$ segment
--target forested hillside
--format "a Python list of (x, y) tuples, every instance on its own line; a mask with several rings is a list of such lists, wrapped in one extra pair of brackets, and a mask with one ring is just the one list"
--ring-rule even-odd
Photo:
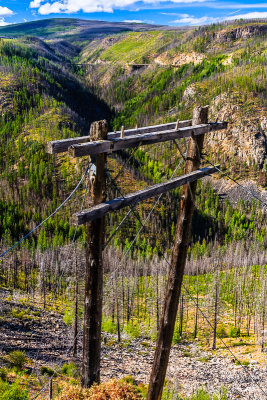
[[(197, 28), (172, 29), (144, 24), (113, 24), (94, 21), (68, 20), (55, 19), (0, 27), (0, 231), (0, 254), (19, 240), (54, 211), (77, 185), (88, 165), (88, 157), (74, 159), (67, 154), (47, 155), (46, 144), (51, 140), (88, 135), (91, 121), (107, 119), (110, 131), (187, 119), (191, 119), (195, 104), (210, 104), (209, 121), (229, 121), (227, 130), (206, 134), (202, 165), (219, 164), (221, 169), (243, 186), (245, 190), (221, 173), (198, 183), (186, 272), (173, 341), (185, 363), (192, 359), (202, 365), (214, 361), (215, 375), (219, 369), (221, 356), (227, 355), (220, 338), (228, 344), (238, 360), (228, 366), (230, 376), (234, 376), (235, 365), (252, 366), (255, 359), (261, 375), (267, 345), (264, 335), (266, 312), (266, 191), (267, 177), (266, 144), (267, 123), (266, 112), (266, 21), (240, 21)], [(15, 379), (23, 377), (23, 399), (38, 392), (49, 376), (58, 377), (59, 400), (69, 399), (73, 389), (71, 385), (79, 383), (79, 366), (81, 355), (81, 337), (85, 259), (85, 227), (76, 228), (71, 219), (72, 214), (89, 204), (86, 178), (80, 188), (63, 209), (9, 253), (0, 258), (0, 295), (2, 302), (0, 324), (3, 334), (0, 340), (0, 394), (5, 393), (7, 381), (18, 392), (20, 385)], [(170, 255), (174, 237), (180, 198), (180, 189), (174, 189), (158, 201), (151, 199), (139, 204), (118, 231), (105, 250), (105, 274), (103, 320), (102, 329), (106, 354), (125, 352), (124, 371), (146, 384), (163, 302)], [(184, 163), (174, 143), (162, 143), (121, 152), (107, 157), (107, 195), (110, 199), (183, 174)], [(125, 382), (113, 383), (118, 391), (129, 390), (135, 398), (144, 398), (147, 388), (128, 377)], [(109, 214), (106, 220), (106, 240), (113, 234), (129, 210)], [(191, 392), (190, 382), (184, 381), (184, 389), (172, 386), (176, 375), (170, 370), (170, 383), (164, 389), (164, 395)], [(119, 366), (111, 367), (107, 362), (104, 369), (105, 378), (125, 376)], [(137, 372), (127, 360), (127, 351), (133, 358), (137, 355), (144, 357), (144, 363)], [(230, 398), (235, 398), (236, 375), (228, 387)], [(261, 399), (261, 392), (253, 382), (253, 394)], [(179, 140), (182, 153), (186, 153), (187, 141)], [(245, 392), (248, 397), (251, 381), (247, 378)], [(212, 382), (211, 391), (220, 390), (220, 385)], [(31, 346), (28, 341), (31, 333), (37, 343)], [(142, 226), (154, 205), (152, 217)], [(213, 399), (226, 399), (226, 392)], [(199, 311), (199, 305), (212, 324)], [(21, 331), (26, 345), (21, 345)], [(68, 365), (70, 352), (74, 359)], [(27, 354), (14, 354), (19, 349)], [(140, 350), (135, 351), (132, 340)]]

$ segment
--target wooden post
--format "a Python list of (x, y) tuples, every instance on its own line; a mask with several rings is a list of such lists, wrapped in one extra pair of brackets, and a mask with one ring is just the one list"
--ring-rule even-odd
[(53, 379), (51, 378), (49, 382), (49, 400), (52, 400), (53, 394)]
[(73, 357), (76, 357), (77, 355), (78, 332), (78, 289), (79, 291), (78, 282), (78, 274), (77, 255), (77, 249), (75, 246), (75, 279), (74, 298), (75, 308), (74, 323), (73, 342)]
[[(194, 207), (194, 202), (197, 180), (189, 185), (185, 184), (182, 189), (180, 204), (180, 209), (177, 223), (175, 240), (173, 247), (166, 292), (165, 303), (163, 309), (154, 358), (150, 379), (147, 400), (157, 400), (161, 399), (162, 393), (169, 357), (174, 330), (182, 283), (190, 235), (192, 218)], [(196, 137), (192, 136), (190, 140), (185, 168), (185, 173), (191, 172), (199, 168), (200, 164), (200, 154), (203, 148), (204, 134)], [(208, 119), (208, 107), (196, 107), (193, 112), (193, 118), (192, 125), (207, 123)]]
[[(100, 363), (101, 341), (102, 302), (103, 294), (103, 268), (102, 251), (104, 240), (105, 227), (104, 220), (104, 216), (88, 223), (87, 228), (86, 259), (85, 286), (84, 313), (83, 344), (82, 377), (82, 387), (89, 387), (95, 382), (100, 383)], [(105, 200), (106, 191), (105, 166), (106, 156), (103, 154), (98, 154), (95, 161), (96, 165), (96, 172), (95, 176), (91, 176), (90, 185), (91, 205), (95, 205), (100, 203)], [(91, 141), (100, 140), (105, 140), (107, 136), (108, 130), (107, 122), (104, 120), (91, 123), (90, 135)]]

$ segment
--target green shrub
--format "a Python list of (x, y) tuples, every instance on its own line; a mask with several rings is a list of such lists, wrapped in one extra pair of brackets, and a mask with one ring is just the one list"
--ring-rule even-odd
[(79, 370), (76, 364), (72, 362), (71, 362), (67, 364), (66, 363), (64, 364), (63, 365), (61, 369), (62, 374), (67, 375), (67, 376), (77, 378), (79, 375)]
[(6, 381), (7, 377), (7, 372), (5, 368), (0, 368), (0, 378), (2, 381)]
[(222, 388), (219, 392), (220, 393), (212, 394), (208, 393), (208, 391), (204, 388), (197, 388), (191, 396), (186, 397), (186, 400), (227, 400), (227, 394), (226, 390)]
[(124, 328), (124, 330), (129, 336), (134, 337), (140, 337), (141, 335), (141, 333), (139, 325), (131, 324), (133, 323), (128, 323)]
[(106, 319), (108, 320), (103, 320), (102, 325), (102, 331), (113, 334), (117, 333), (117, 325), (111, 320), (113, 319)]
[(250, 363), (247, 361), (241, 361), (237, 359), (236, 359), (234, 363), (236, 363), (234, 364), (238, 366), (241, 365), (248, 366)]
[(25, 352), (17, 350), (15, 350), (9, 354), (9, 359), (12, 366), (20, 370), (23, 369), (23, 368), (25, 364), (27, 359), (26, 356)]
[(65, 309), (63, 319), (64, 323), (68, 326), (72, 325), (74, 318), (74, 310), (67, 306)]
[(228, 337), (226, 330), (224, 326), (225, 325), (218, 325), (216, 332), (216, 336), (219, 338), (224, 338)]
[(27, 390), (24, 390), (20, 387), (18, 382), (12, 383), (11, 385), (8, 383), (0, 380), (0, 396), (1, 400), (27, 400), (29, 399), (28, 395)]
[(174, 345), (175, 344), (176, 344), (180, 343), (181, 339), (180, 334), (178, 328), (175, 328), (172, 341)]
[(48, 367), (44, 366), (42, 366), (40, 370), (42, 376), (43, 375), (51, 376), (55, 376), (57, 375), (54, 370)]
[(236, 326), (231, 326), (229, 332), (229, 337), (234, 338), (240, 337), (240, 328), (234, 327)]
[(12, 308), (12, 317), (14, 318), (23, 319), (21, 320), (25, 319), (29, 320), (33, 318), (32, 317), (30, 314), (30, 310), (28, 309), (26, 309)]
[(136, 382), (134, 377), (130, 375), (127, 375), (122, 378), (123, 382), (130, 383), (128, 384), (136, 385)]

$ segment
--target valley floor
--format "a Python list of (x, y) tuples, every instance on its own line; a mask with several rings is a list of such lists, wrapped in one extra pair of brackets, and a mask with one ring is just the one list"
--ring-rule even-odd
[[(224, 387), (228, 390), (229, 399), (262, 400), (266, 399), (257, 384), (265, 390), (267, 386), (267, 365), (253, 361), (247, 366), (236, 365), (230, 357), (225, 355), (225, 350), (219, 349), (214, 352), (206, 350), (197, 342), (184, 342), (172, 347), (167, 376), (170, 383), (170, 391), (174, 389), (183, 394), (190, 394), (197, 386), (205, 386), (211, 392)], [(32, 360), (27, 367), (30, 371), (36, 368), (36, 373), (44, 365), (60, 370), (63, 363), (71, 360), (79, 361), (81, 357), (81, 345), (82, 333), (79, 334), (77, 359), (71, 359), (72, 328), (66, 326), (62, 320), (62, 315), (55, 313), (45, 312), (38, 316), (38, 307), (31, 306), (23, 318), (13, 318), (17, 306), (22, 306), (20, 297), (12, 296), (12, 300), (8, 298), (7, 290), (0, 290), (1, 299), (0, 350), (0, 357), (16, 349), (25, 351), (28, 357)], [(152, 363), (155, 344), (145, 339), (133, 339), (123, 336), (121, 343), (117, 343), (117, 336), (103, 332), (102, 368), (101, 373), (103, 381), (112, 378), (118, 378), (128, 375), (133, 376), (137, 382), (148, 383)], [(32, 394), (37, 392), (36, 381), (33, 373), (29, 385)], [(38, 379), (42, 387), (48, 378), (40, 375)], [(45, 390), (40, 398), (46, 399), (47, 394)], [(249, 378), (253, 377), (254, 382)]]

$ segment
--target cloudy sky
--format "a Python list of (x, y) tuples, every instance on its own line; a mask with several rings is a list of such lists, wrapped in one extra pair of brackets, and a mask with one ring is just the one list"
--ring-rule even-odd
[(267, 18), (267, 3), (259, 1), (253, 2), (253, 0), (239, 0), (235, 1), (229, 0), (146, 0), (139, 1), (133, 0), (27, 0), (0, 0), (0, 27), (12, 23), (18, 23), (46, 18), (59, 17), (70, 17), (111, 21), (128, 21), (152, 23), (168, 25), (172, 26), (177, 25), (199, 25), (220, 22), (218, 21), (244, 18)]

